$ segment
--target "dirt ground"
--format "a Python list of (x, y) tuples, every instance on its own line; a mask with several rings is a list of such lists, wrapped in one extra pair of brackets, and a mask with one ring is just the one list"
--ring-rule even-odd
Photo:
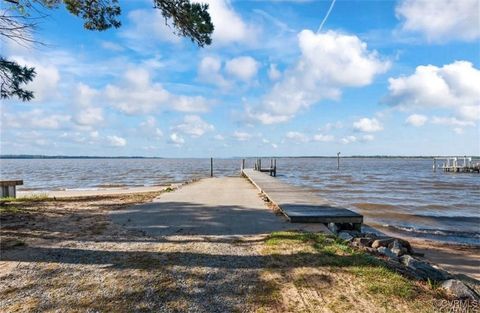
[[(345, 246), (322, 234), (307, 236), (300, 232), (281, 231), (271, 234), (215, 235), (171, 232), (165, 235), (151, 235), (136, 227), (127, 228), (112, 221), (111, 212), (122, 212), (136, 204), (151, 202), (159, 193), (104, 196), (50, 200), (26, 200), (1, 204), (0, 312), (349, 312), (353, 311), (372, 312), (433, 312), (437, 302), (446, 296), (424, 283), (410, 281), (390, 271), (375, 260), (350, 250)], [(170, 196), (163, 193), (160, 198)]]

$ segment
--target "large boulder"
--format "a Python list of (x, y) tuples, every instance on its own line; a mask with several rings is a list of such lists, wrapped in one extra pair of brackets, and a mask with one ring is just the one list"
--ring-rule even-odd
[(342, 231), (338, 233), (338, 237), (343, 240), (349, 242), (353, 240), (354, 238), (351, 234), (347, 232)]
[(449, 279), (441, 283), (442, 284), (438, 287), (444, 290), (449, 294), (454, 297), (458, 299), (464, 299), (479, 300), (480, 298), (475, 292), (462, 282), (463, 281), (453, 279)]
[(390, 237), (386, 237), (388, 238), (382, 238), (374, 240), (374, 241), (372, 244), (372, 248), (378, 249), (380, 247), (388, 247), (388, 245), (392, 243), (395, 239)]
[(384, 255), (391, 259), (398, 259), (398, 256), (388, 248), (381, 246), (383, 247), (379, 247), (377, 250), (380, 254)]
[(361, 247), (370, 247), (373, 242), (373, 239), (369, 238), (361, 237), (356, 237), (358, 238), (354, 238), (352, 242), (352, 246)]
[(397, 257), (399, 257), (407, 253), (408, 251), (408, 249), (401, 244), (399, 240), (394, 240), (389, 246), (389, 248), (393, 254), (394, 253)]
[(446, 272), (438, 269), (434, 267), (428, 263), (417, 259), (409, 255), (404, 255), (400, 257), (400, 262), (410, 270), (414, 273), (417, 278), (423, 280), (443, 281), (449, 279), (450, 275)]

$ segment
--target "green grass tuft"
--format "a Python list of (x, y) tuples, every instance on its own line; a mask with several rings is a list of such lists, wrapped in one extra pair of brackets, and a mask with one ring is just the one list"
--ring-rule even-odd
[(16, 198), (10, 197), (6, 197), (0, 198), (0, 201), (4, 203), (21, 202), (34, 202), (50, 200), (47, 193), (36, 193), (31, 195), (18, 197)]

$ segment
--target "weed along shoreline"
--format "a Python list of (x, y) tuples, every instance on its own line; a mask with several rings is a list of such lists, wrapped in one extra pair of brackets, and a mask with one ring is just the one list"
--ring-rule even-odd
[[(60, 311), (65, 312), (95, 311), (102, 312), (384, 312), (436, 312), (459, 303), (473, 311), (478, 308), (480, 285), (478, 281), (478, 249), (417, 242), (368, 232), (368, 227), (358, 227), (358, 215), (350, 222), (310, 223), (307, 219), (293, 224), (282, 207), (286, 202), (272, 203), (276, 196), (263, 193), (249, 180), (240, 176), (204, 178), (193, 182), (144, 191), (84, 194), (36, 195), (3, 199), (0, 203), (1, 241), (0, 272), (0, 312)], [(430, 253), (443, 260), (444, 264), (433, 263)]]

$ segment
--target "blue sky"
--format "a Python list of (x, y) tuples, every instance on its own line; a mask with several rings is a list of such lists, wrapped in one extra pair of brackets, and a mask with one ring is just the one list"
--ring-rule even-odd
[(29, 103), (10, 100), (1, 102), (1, 154), (94, 155), (132, 155), (174, 157), (224, 157), (254, 155), (335, 155), (339, 150), (344, 155), (480, 155), (480, 37), (480, 0), (434, 1), (336, 1), (322, 29), (317, 31), (332, 1), (243, 1), (209, 0), (211, 16), (215, 27), (212, 46), (199, 48), (188, 39), (175, 36), (150, 1), (122, 1), (122, 28), (102, 32), (83, 30), (82, 20), (71, 15), (62, 8), (52, 11), (33, 36), (47, 46), (22, 47), (2, 40), (1, 54), (37, 68), (38, 76), (31, 86), (37, 98)]

